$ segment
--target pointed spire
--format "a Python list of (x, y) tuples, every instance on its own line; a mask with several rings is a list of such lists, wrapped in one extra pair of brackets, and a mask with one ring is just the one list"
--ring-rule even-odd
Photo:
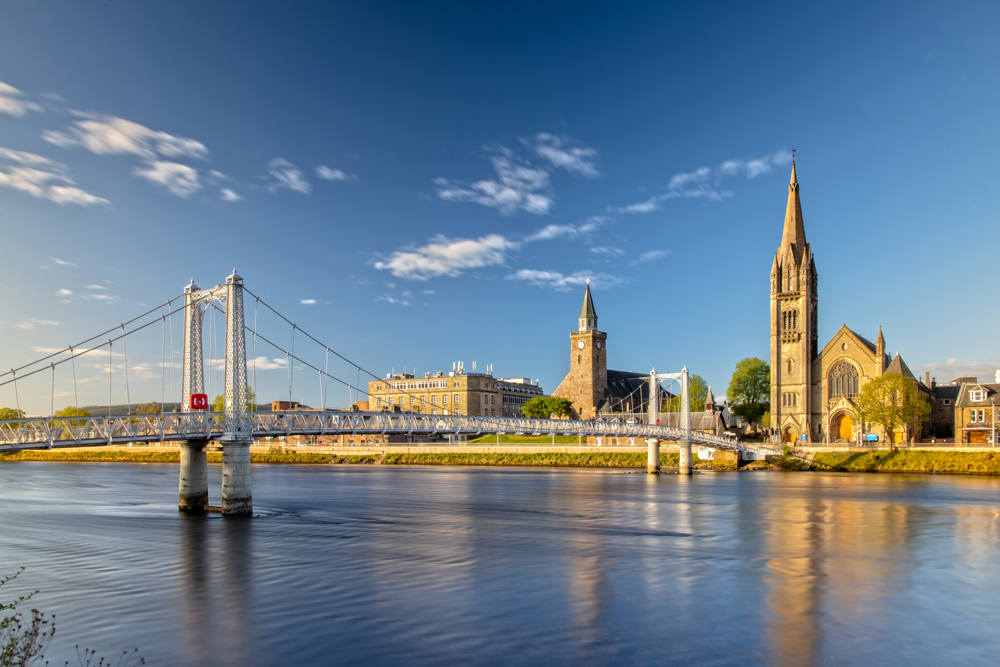
[(797, 180), (795, 164), (793, 160), (789, 190), (782, 241), (782, 248), (793, 247), (797, 256), (806, 242), (803, 220), (799, 195), (799, 186)]
[(588, 281), (585, 291), (584, 299), (579, 319), (579, 328), (580, 332), (597, 329), (597, 317)]
[(709, 384), (707, 395), (705, 402), (705, 412), (714, 412), (715, 400), (710, 386)]
[(878, 336), (876, 341), (876, 345), (884, 349), (885, 341), (881, 326), (880, 325)]

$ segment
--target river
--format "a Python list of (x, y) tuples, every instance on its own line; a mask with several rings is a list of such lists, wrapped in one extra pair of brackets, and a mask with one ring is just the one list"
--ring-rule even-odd
[[(0, 575), (27, 566), (20, 578), (0, 589), (0, 599), (39, 588), (31, 604), (57, 617), (58, 634), (46, 656), (54, 664), (77, 664), (73, 645), (89, 646), (108, 656), (135, 646), (152, 666), (241, 665), (805, 665), (996, 665), (1000, 655), (996, 608), (1000, 587), (1000, 479), (983, 477), (757, 472), (649, 476), (608, 470), (362, 466), (254, 466), (254, 518), (182, 517), (177, 513), (177, 465), (22, 463), (0, 464)], [(211, 502), (218, 503), (221, 466), (210, 466)]]

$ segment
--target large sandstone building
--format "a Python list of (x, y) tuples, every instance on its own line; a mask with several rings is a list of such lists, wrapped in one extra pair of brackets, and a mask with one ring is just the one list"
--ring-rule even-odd
[[(828, 433), (830, 441), (855, 441), (864, 429), (854, 421), (854, 400), (863, 384), (872, 378), (895, 372), (916, 380), (898, 353), (891, 360), (885, 351), (885, 340), (880, 327), (875, 344), (843, 325), (822, 350), (817, 348), (818, 310), (818, 276), (810, 244), (806, 240), (795, 165), (793, 160), (781, 245), (774, 257), (770, 277), (771, 425), (785, 442), (824, 441)], [(893, 436), (898, 441), (916, 436), (906, 428)], [(929, 390), (921, 383), (919, 387), (928, 395)], [(882, 440), (886, 435), (875, 430)]]

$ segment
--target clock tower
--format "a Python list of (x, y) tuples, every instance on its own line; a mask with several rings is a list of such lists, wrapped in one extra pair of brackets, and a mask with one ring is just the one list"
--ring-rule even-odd
[(576, 416), (582, 419), (590, 419), (596, 416), (597, 410), (608, 395), (607, 372), (606, 333), (597, 330), (598, 320), (588, 282), (585, 292), (583, 304), (580, 314), (578, 330), (570, 333), (571, 354), (570, 371), (552, 395), (571, 400)]

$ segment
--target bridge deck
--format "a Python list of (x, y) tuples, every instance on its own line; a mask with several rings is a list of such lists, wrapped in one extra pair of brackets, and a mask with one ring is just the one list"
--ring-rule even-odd
[[(588, 437), (622, 437), (682, 441), (717, 448), (772, 454), (780, 453), (773, 447), (743, 443), (710, 434), (670, 427), (632, 422), (537, 419), (415, 414), (380, 412), (346, 412), (289, 411), (252, 413), (252, 432), (254, 439), (277, 436), (363, 434), (392, 435), (396, 434), (417, 435), (558, 435)], [(156, 442), (195, 439), (220, 439), (222, 435), (222, 415), (200, 412), (156, 415), (93, 417), (63, 419), (39, 418), (0, 421), (0, 451), (104, 445), (126, 442)]]

